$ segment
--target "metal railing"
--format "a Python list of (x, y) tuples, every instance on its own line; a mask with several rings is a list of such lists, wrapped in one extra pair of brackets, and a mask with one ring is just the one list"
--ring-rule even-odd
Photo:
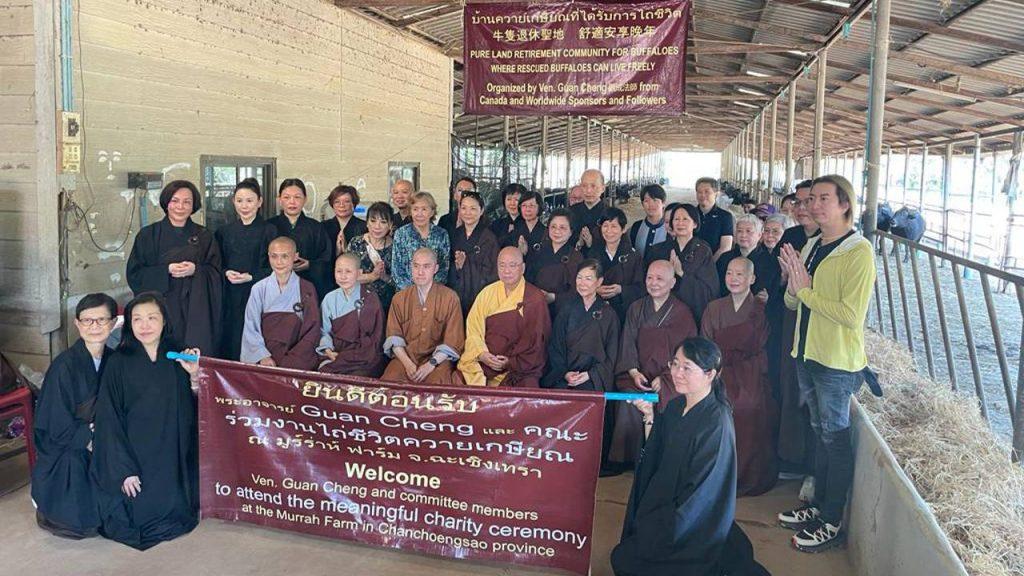
[[(1024, 305), (1024, 277), (981, 264), (879, 230), (876, 234), (880, 270), (874, 288), (872, 308), (868, 318), (868, 326), (906, 346), (915, 358), (919, 368), (926, 368), (929, 376), (936, 381), (948, 380), (953, 390), (960, 390), (967, 377), (971, 379), (981, 414), (996, 433), (1010, 439), (1015, 462), (1024, 454)], [(1004, 327), (1020, 337), (1014, 377), (1003, 335)], [(1015, 288), (1009, 295), (992, 290), (992, 278)], [(988, 401), (988, 395), (1005, 396), (1005, 413), (1001, 401)], [(970, 375), (964, 367), (964, 359), (969, 363)], [(955, 306), (948, 306), (947, 300), (954, 298)], [(984, 312), (979, 309), (978, 302), (984, 302)]]

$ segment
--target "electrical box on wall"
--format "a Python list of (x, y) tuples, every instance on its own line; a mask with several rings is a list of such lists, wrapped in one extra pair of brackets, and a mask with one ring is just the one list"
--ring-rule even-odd
[(163, 187), (163, 174), (160, 172), (128, 172), (128, 180), (127, 184), (129, 188), (148, 190), (159, 189)]
[(61, 113), (61, 131), (60, 135), (61, 149), (61, 171), (65, 173), (79, 173), (81, 169), (81, 123), (80, 114), (66, 111)]

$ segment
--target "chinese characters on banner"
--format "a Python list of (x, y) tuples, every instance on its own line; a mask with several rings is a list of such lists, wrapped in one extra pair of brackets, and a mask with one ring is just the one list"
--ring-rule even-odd
[(304, 533), (450, 557), (495, 561), (554, 568), (585, 575), (589, 570), (595, 492), (600, 453), (604, 398), (599, 394), (397, 385), (372, 380), (260, 367), (204, 358), (201, 364), (201, 391), (199, 396), (201, 516), (246, 522)]
[(508, 115), (540, 115), (561, 113), (627, 115), (680, 115), (684, 110), (685, 55), (691, 0), (665, 0), (633, 3), (577, 2), (538, 4), (513, 3), (493, 4), (467, 4), (464, 13), (464, 111), (469, 114)]

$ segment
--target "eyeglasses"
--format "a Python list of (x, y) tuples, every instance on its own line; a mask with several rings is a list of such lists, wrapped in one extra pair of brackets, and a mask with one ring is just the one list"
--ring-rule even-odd
[(668, 365), (670, 370), (677, 371), (681, 371), (688, 374), (703, 372), (704, 373), (709, 373), (711, 370), (704, 370), (694, 366), (681, 363), (676, 359), (672, 359)]
[(113, 322), (113, 318), (89, 318), (77, 319), (77, 323), (78, 322), (83, 325), (88, 327), (95, 326), (104, 327)]

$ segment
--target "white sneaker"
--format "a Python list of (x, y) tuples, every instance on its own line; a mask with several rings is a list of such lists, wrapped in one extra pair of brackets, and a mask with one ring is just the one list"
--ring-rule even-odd
[(799, 550), (804, 552), (813, 553), (820, 552), (832, 548), (838, 545), (842, 542), (842, 537), (841, 524), (835, 525), (818, 520), (815, 520), (805, 528), (794, 535), (791, 540), (793, 546)]

